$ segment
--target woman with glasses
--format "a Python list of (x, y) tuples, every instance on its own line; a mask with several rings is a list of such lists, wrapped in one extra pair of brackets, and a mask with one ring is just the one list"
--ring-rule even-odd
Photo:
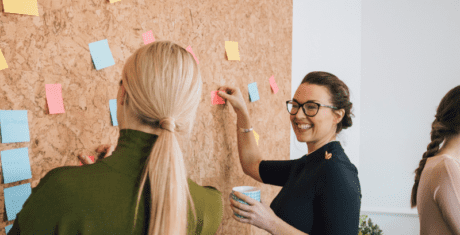
[(416, 206), (418, 211), (420, 223), (420, 235), (460, 235), (460, 85), (449, 91), (443, 98), (439, 104), (435, 118), (432, 124), (431, 137), (431, 141), (419, 164), (419, 166), (415, 171), (415, 181), (412, 189), (411, 202), (412, 208)]
[[(294, 99), (286, 102), (291, 122), (298, 141), (307, 143), (308, 153), (298, 160), (268, 161), (264, 160), (255, 146), (254, 140), (245, 142), (238, 140), (240, 154), (247, 154), (248, 149), (254, 150), (256, 162), (245, 172), (259, 182), (283, 187), (270, 206), (276, 216), (269, 231), (273, 234), (348, 235), (354, 235), (358, 234), (361, 194), (357, 169), (349, 160), (336, 136), (342, 130), (352, 126), (351, 111), (352, 105), (349, 94), (348, 87), (334, 75), (326, 72), (311, 72), (305, 76), (295, 94)], [(237, 113), (238, 120), (237, 125), (242, 131), (251, 129), (248, 114), (242, 98), (236, 99), (231, 96), (241, 96), (238, 89), (223, 87), (229, 94), (218, 92), (219, 96), (228, 99)], [(252, 219), (246, 220), (235, 217), (238, 221), (252, 224), (257, 223), (258, 215), (254, 206), (232, 202), (235, 213)], [(250, 204), (255, 201), (245, 201)]]

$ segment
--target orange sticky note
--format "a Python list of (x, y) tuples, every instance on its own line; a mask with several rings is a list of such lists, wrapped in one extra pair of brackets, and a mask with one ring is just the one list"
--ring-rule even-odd
[(190, 45), (185, 49), (190, 53), (191, 53), (195, 60), (196, 60), (197, 64), (199, 64), (199, 62), (197, 58), (193, 52), (191, 46)]
[(32, 15), (39, 16), (38, 9), (37, 0), (3, 0), (4, 10), (5, 12), (21, 14)]
[(218, 91), (211, 91), (212, 101), (212, 105), (221, 104), (225, 104), (225, 102), (223, 98), (218, 95), (217, 94)]
[(279, 90), (274, 78), (274, 76), (273, 74), (269, 80), (271, 87), (275, 94), (279, 91), (277, 90)]
[(113, 3), (121, 1), (122, 0), (110, 0), (110, 3)]
[(48, 104), (50, 114), (52, 114), (65, 113), (62, 95), (62, 91), (61, 84), (45, 84), (46, 90), (46, 96)]
[(256, 141), (256, 142), (258, 146), (259, 135), (253, 130)]
[[(94, 161), (94, 156), (88, 156), (92, 161), (93, 163)], [(81, 161), (80, 162), (80, 166), (82, 166), (83, 165)]]
[(225, 41), (225, 47), (228, 59), (229, 60), (236, 60), (240, 61), (240, 58), (238, 48), (238, 42), (230, 41)]
[(2, 70), (8, 68), (8, 66), (6, 62), (6, 60), (3, 55), (1, 49), (0, 50), (0, 70)]

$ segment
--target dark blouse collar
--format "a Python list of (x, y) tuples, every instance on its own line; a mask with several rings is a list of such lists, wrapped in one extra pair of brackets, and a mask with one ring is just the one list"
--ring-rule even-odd
[(336, 140), (328, 143), (317, 149), (309, 154), (306, 154), (300, 159), (305, 160), (310, 160), (320, 158), (325, 158), (325, 154), (326, 150), (328, 153), (335, 153), (335, 155), (339, 154), (339, 153), (344, 151), (339, 141), (337, 140)]

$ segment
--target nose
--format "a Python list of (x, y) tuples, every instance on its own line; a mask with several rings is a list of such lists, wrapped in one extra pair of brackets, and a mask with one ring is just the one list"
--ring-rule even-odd
[(294, 121), (297, 120), (306, 120), (307, 118), (307, 117), (303, 111), (304, 110), (300, 107), (296, 115), (293, 116), (295, 117)]

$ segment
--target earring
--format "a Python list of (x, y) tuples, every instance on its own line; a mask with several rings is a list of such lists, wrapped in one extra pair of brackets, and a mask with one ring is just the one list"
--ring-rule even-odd
[(330, 153), (328, 154), (326, 150), (325, 155), (325, 159), (328, 160), (332, 157), (332, 153)]

